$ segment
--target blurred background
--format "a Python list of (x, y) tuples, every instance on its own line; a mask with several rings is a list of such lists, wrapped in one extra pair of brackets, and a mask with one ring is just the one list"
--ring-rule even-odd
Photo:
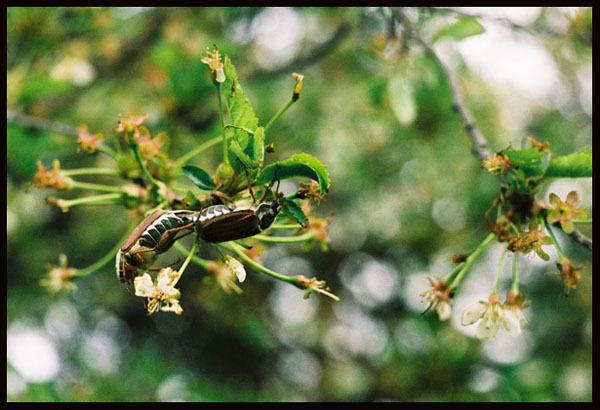
[[(451, 256), (474, 248), (490, 233), (483, 216), (500, 189), (497, 179), (480, 167), (458, 115), (451, 110), (451, 97), (445, 77), (417, 43), (404, 41), (402, 27), (389, 25), (388, 11), (375, 8), (7, 8), (7, 110), (75, 126), (84, 123), (110, 140), (119, 114), (148, 113), (146, 124), (154, 135), (163, 130), (171, 137), (170, 152), (175, 158), (218, 134), (219, 122), (215, 93), (201, 56), (214, 44), (231, 58), (243, 88), (263, 126), (289, 99), (293, 88), (292, 71), (304, 74), (304, 89), (298, 102), (271, 128), (266, 143), (276, 142), (272, 162), (296, 152), (309, 152), (328, 166), (333, 186), (315, 213), (322, 218), (331, 215), (329, 252), (292, 245), (270, 246), (262, 261), (267, 267), (288, 275), (302, 274), (325, 279), (340, 303), (316, 294), (304, 301), (302, 291), (249, 270), (241, 296), (202, 282), (207, 273), (192, 264), (180, 282), (182, 316), (161, 312), (149, 317), (137, 298), (130, 297), (116, 278), (112, 262), (96, 273), (77, 281), (77, 292), (52, 295), (38, 285), (49, 264), (58, 265), (58, 254), (67, 254), (70, 267), (85, 268), (110, 250), (128, 230), (129, 216), (123, 208), (111, 206), (77, 207), (64, 214), (56, 207), (42, 205), (44, 198), (54, 193), (29, 187), (39, 158), (48, 168), (56, 157), (64, 169), (114, 165), (106, 155), (80, 152), (73, 137), (8, 123), (7, 128), (7, 395), (8, 401), (587, 401), (592, 399), (591, 253), (558, 232), (563, 251), (577, 264), (585, 265), (578, 288), (565, 298), (553, 248), (549, 264), (536, 257), (521, 258), (521, 289), (534, 304), (524, 311), (530, 322), (521, 337), (511, 337), (502, 331), (491, 342), (474, 339), (475, 326), (461, 327), (460, 316), (464, 308), (489, 295), (502, 246), (494, 242), (476, 263), (454, 300), (451, 320), (443, 323), (420, 302), (419, 294), (430, 286), (426, 278), (445, 275), (452, 269)], [(470, 110), (493, 151), (520, 145), (527, 134), (546, 142), (557, 156), (589, 148), (592, 140), (592, 45), (591, 8), (445, 9), (418, 8), (405, 10), (427, 39), (465, 14), (476, 16), (486, 32), (457, 41), (440, 37), (434, 47), (456, 75)], [(592, 178), (546, 182), (538, 197), (547, 201), (550, 191), (563, 198), (574, 188), (591, 218)], [(219, 145), (193, 161), (213, 173), (221, 158)], [(499, 286), (503, 296), (510, 286), (510, 255)], [(591, 224), (580, 229), (591, 238)]]

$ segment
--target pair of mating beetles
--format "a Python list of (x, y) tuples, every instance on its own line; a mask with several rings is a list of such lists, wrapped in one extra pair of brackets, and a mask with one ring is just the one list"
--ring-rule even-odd
[[(270, 203), (262, 202), (270, 191), (273, 181), (257, 204), (249, 208), (237, 207), (233, 204), (227, 205), (216, 205), (205, 208), (199, 212), (186, 210), (157, 210), (139, 224), (124, 242), (116, 257), (116, 266), (117, 274), (121, 282), (131, 282), (137, 275), (139, 271), (147, 270), (157, 258), (161, 254), (169, 250), (174, 242), (195, 231), (198, 237), (209, 243), (217, 243), (241, 239), (253, 236), (269, 228), (273, 223), (282, 207), (282, 194), (277, 194), (275, 199)], [(255, 198), (250, 187), (249, 187), (251, 195)]]

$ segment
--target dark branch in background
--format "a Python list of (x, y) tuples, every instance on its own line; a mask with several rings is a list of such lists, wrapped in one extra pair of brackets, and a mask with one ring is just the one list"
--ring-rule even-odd
[[(13, 111), (7, 111), (7, 123), (11, 123), (16, 124), (28, 129), (40, 130), (57, 134), (63, 135), (74, 138), (78, 138), (79, 134), (78, 128), (73, 126), (58, 122), (53, 121), (43, 118), (24, 115)], [(99, 149), (100, 152), (107, 154), (104, 150)], [(105, 144), (101, 144), (101, 146), (106, 148)]]
[(350, 32), (351, 26), (345, 23), (342, 23), (331, 37), (326, 41), (313, 49), (308, 53), (293, 60), (284, 66), (271, 70), (266, 70), (262, 69), (254, 71), (247, 76), (247, 80), (258, 80), (268, 76), (270, 77), (285, 74), (289, 74), (293, 71), (298, 71), (305, 67), (314, 64), (327, 55), (336, 48), (339, 42)]
[[(439, 66), (448, 81), (452, 97), (453, 108), (458, 112), (460, 116), (473, 145), (473, 152), (480, 161), (491, 154), (491, 152), (487, 145), (487, 141), (481, 132), (477, 127), (472, 115), (467, 106), (458, 87), (457, 81), (452, 71), (448, 69), (444, 62), (442, 61), (433, 48), (421, 35), (417, 28), (411, 22), (402, 9), (395, 8), (392, 12), (392, 17), (398, 19), (403, 25), (407, 33), (420, 44)], [(592, 249), (592, 241), (575, 229), (569, 236), (578, 243), (591, 251)], [(506, 182), (503, 176), (499, 174), (498, 179), (505, 184)]]
[[(591, 240), (579, 232), (578, 230), (574, 229), (572, 233), (567, 235), (572, 238), (572, 239), (586, 248), (590, 251), (592, 251), (592, 240)], [(552, 225), (554, 226), (560, 229), (561, 229), (561, 226), (559, 222), (557, 222)]]
[(17, 124), (27, 128), (42, 130), (71, 137), (78, 138), (78, 128), (72, 126), (38, 117), (28, 116), (11, 111), (7, 111), (7, 122)]

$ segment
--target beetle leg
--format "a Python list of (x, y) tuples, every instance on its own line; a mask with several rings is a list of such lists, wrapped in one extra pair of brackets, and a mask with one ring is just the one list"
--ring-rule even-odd
[(265, 192), (258, 203), (262, 203), (263, 202), (270, 191), (275, 182), (276, 180), (278, 184), (276, 191), (277, 192), (279, 188), (279, 179), (276, 178), (277, 172), (279, 170), (279, 166), (277, 166), (274, 173), (273, 178), (273, 179), (265, 191)]
[(147, 269), (150, 271), (157, 272), (165, 268), (166, 267), (170, 267), (180, 262), (180, 260), (179, 258), (174, 262), (164, 266), (163, 268), (157, 268)]
[(249, 176), (249, 174), (245, 165), (241, 164), (243, 165), (247, 180), (248, 184), (248, 189), (252, 197), (255, 204), (257, 203), (256, 198), (253, 192), (252, 187)]
[(127, 291), (129, 295), (133, 295), (130, 288), (130, 283), (134, 280), (137, 269), (126, 261), (123, 261), (122, 265), (122, 269), (121, 269), (123, 274), (120, 278), (121, 282), (125, 283)]
[[(175, 233), (182, 230), (191, 228), (195, 225), (194, 224), (193, 222), (186, 225), (177, 228), (173, 228), (168, 230), (164, 232), (157, 244), (156, 243), (155, 247), (150, 249), (150, 251), (155, 251), (156, 249), (160, 249), (168, 239), (172, 233)], [(193, 232), (194, 231), (190, 231), (190, 232), (185, 233), (177, 238), (173, 237), (173, 241), (179, 240), (180, 239), (184, 237)]]

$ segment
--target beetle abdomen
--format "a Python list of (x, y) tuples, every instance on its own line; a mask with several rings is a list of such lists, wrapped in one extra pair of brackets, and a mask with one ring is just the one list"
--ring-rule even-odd
[(199, 221), (198, 222), (202, 223), (220, 216), (231, 213), (233, 210), (229, 207), (225, 205), (214, 205), (203, 209), (200, 213)]
[[(155, 248), (162, 238), (163, 242), (159, 247), (155, 249), (155, 253), (160, 254), (170, 249), (174, 242), (174, 238), (171, 234), (164, 238), (163, 237), (166, 231), (189, 225), (193, 222), (193, 218), (196, 213), (191, 213), (188, 211), (170, 211), (162, 215), (149, 225), (142, 235), (140, 237), (139, 242), (140, 246), (148, 248)], [(189, 229), (193, 229), (191, 225)]]

